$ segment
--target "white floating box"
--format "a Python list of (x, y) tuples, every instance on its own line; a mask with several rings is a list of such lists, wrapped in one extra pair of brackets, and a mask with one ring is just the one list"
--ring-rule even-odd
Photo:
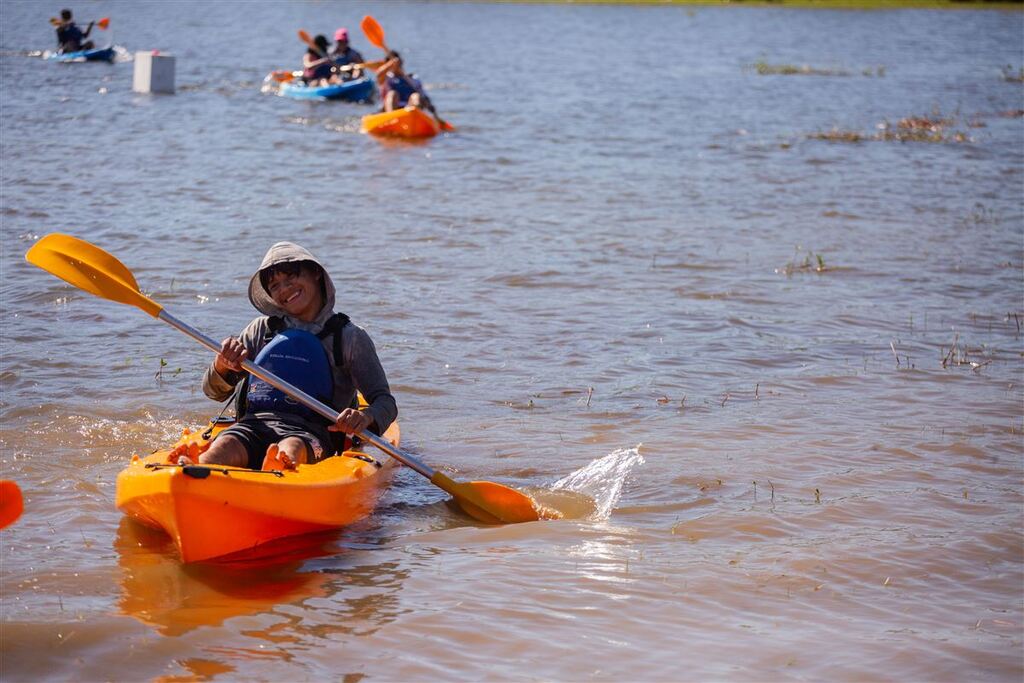
[(173, 94), (175, 90), (175, 59), (173, 55), (161, 54), (155, 51), (141, 51), (134, 54), (133, 91), (143, 93), (162, 93)]

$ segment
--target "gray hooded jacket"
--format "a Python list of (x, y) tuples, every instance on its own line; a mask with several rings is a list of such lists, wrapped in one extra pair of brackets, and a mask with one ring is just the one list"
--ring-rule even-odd
[[(322, 331), (325, 323), (334, 315), (336, 289), (324, 266), (308, 250), (289, 242), (278, 242), (270, 248), (249, 283), (249, 298), (254, 307), (265, 315), (253, 320), (238, 337), (247, 350), (249, 359), (254, 359), (266, 343), (270, 316), (283, 318), (286, 328), (297, 328), (316, 334)], [(341, 331), (343, 361), (341, 370), (333, 357), (334, 335), (329, 335), (321, 341), (332, 364), (334, 380), (334, 395), (331, 406), (340, 411), (352, 405), (357, 389), (369, 405), (368, 410), (381, 434), (396, 418), (399, 411), (372, 341), (365, 331), (350, 321)], [(259, 272), (278, 263), (309, 261), (318, 265), (323, 273), (325, 296), (324, 306), (314, 321), (307, 322), (290, 317), (277, 306), (260, 282)], [(203, 377), (203, 392), (212, 399), (222, 402), (229, 397), (245, 374), (230, 372), (227, 377), (222, 377), (211, 362)]]

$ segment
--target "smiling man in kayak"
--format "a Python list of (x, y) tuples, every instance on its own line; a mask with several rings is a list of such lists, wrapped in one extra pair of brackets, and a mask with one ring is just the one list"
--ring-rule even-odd
[(61, 21), (56, 24), (57, 41), (60, 51), (66, 53), (92, 49), (94, 46), (92, 41), (84, 41), (89, 35), (95, 22), (90, 22), (83, 33), (73, 21), (71, 9), (61, 9)]
[[(213, 400), (225, 401), (241, 382), (236, 399), (237, 423), (220, 433), (207, 450), (198, 456), (198, 462), (261, 469), (284, 469), (299, 463), (313, 463), (331, 455), (339, 448), (330, 432), (351, 434), (366, 430), (380, 434), (397, 418), (397, 406), (370, 336), (342, 313), (334, 313), (335, 286), (321, 263), (308, 250), (286, 241), (273, 245), (249, 283), (249, 300), (264, 315), (253, 320), (238, 337), (227, 338), (203, 378), (203, 392)], [(243, 371), (241, 362), (248, 358), (340, 412), (339, 420), (333, 425), (287, 395)], [(354, 408), (357, 389), (369, 405), (361, 409)], [(185, 453), (171, 455), (180, 465), (191, 462)]]

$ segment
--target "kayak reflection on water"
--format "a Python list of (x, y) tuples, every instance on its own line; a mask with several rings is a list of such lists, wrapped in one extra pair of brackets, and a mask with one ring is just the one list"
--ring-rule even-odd
[(122, 571), (120, 609), (125, 614), (153, 627), (163, 635), (178, 636), (202, 626), (218, 626), (228, 619), (267, 611), (279, 604), (299, 602), (308, 598), (328, 596), (328, 577), (321, 573), (300, 571), (305, 560), (338, 552), (331, 544), (337, 537), (336, 533), (309, 535), (290, 541), (289, 553), (278, 545), (277, 561), (256, 558), (234, 563), (200, 563), (185, 565), (179, 562), (173, 541), (163, 532), (144, 526), (126, 517), (121, 520), (114, 544)]
[[(393, 619), (399, 610), (397, 595), (409, 573), (393, 563), (366, 562), (367, 554), (341, 538), (338, 531), (283, 539), (263, 548), (263, 553), (250, 553), (229, 562), (182, 564), (178, 561), (173, 542), (163, 533), (123, 517), (114, 542), (122, 572), (120, 611), (166, 636), (180, 636), (203, 626), (219, 626), (229, 619), (275, 613), (281, 605), (297, 605), (314, 598), (330, 599), (338, 618), (331, 620), (331, 629), (345, 633), (370, 631)], [(264, 629), (254, 628), (249, 635), (275, 642), (273, 632), (279, 625), (276, 616)]]

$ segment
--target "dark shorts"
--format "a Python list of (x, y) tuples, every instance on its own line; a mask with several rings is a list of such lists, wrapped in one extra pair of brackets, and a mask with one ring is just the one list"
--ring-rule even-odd
[(246, 449), (248, 457), (248, 468), (261, 470), (267, 450), (271, 444), (275, 444), (288, 437), (298, 437), (304, 441), (309, 451), (311, 462), (317, 462), (333, 453), (332, 440), (326, 427), (312, 424), (302, 419), (286, 415), (266, 413), (260, 413), (253, 415), (247, 415), (230, 427), (221, 432), (217, 437), (229, 434), (239, 440)]

